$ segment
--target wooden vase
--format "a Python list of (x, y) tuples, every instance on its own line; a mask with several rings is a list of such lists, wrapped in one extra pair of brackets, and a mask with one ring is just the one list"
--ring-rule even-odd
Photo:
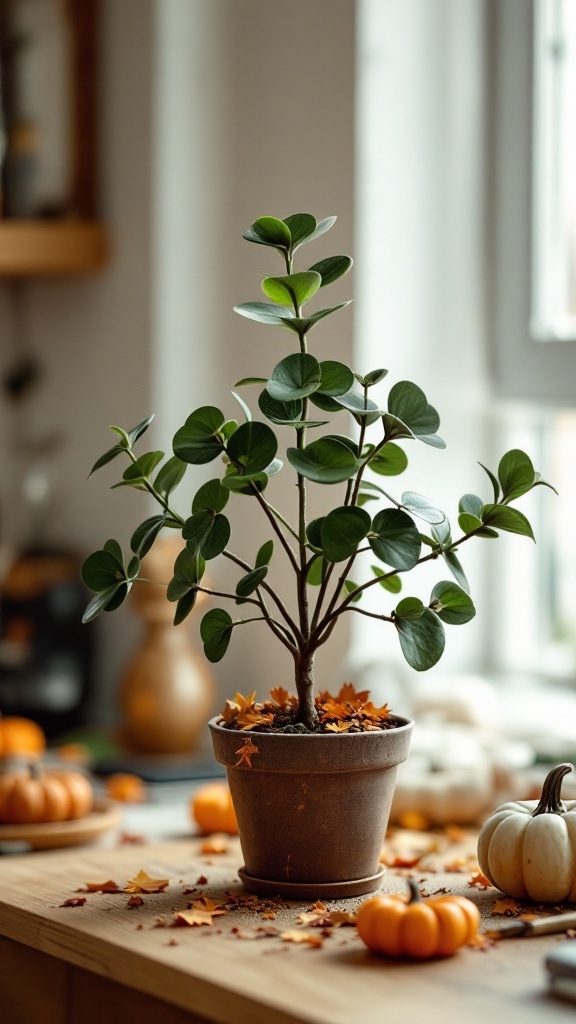
[(182, 539), (167, 537), (159, 539), (143, 560), (141, 573), (150, 583), (136, 583), (130, 595), (130, 604), (143, 620), (145, 631), (141, 645), (129, 661), (121, 678), (120, 699), (123, 722), (123, 737), (127, 745), (135, 751), (152, 754), (186, 754), (194, 750), (211, 711), (214, 695), (214, 683), (205, 661), (190, 641), (187, 621), (175, 627), (173, 623), (174, 604), (167, 600), (165, 585), (173, 575), (173, 564), (182, 547)]

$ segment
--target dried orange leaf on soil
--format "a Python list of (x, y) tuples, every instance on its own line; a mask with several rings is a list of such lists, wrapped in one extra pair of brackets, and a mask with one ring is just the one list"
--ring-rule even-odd
[(351, 718), (351, 709), (347, 706), (335, 700), (330, 700), (321, 706), (323, 713), (320, 720), (323, 722), (333, 719), (339, 720)]
[(352, 722), (346, 722), (341, 721), (337, 722), (328, 722), (325, 726), (325, 731), (337, 733), (342, 733), (347, 732), (351, 728)]
[(229, 847), (227, 841), (222, 837), (218, 835), (213, 835), (203, 841), (200, 847), (200, 854), (222, 854), (228, 852)]
[(284, 710), (289, 706), (296, 704), (296, 696), (282, 687), (275, 687), (268, 692), (275, 704)]
[(141, 893), (150, 894), (162, 892), (169, 885), (169, 879), (155, 879), (148, 875), (144, 870), (140, 870), (136, 876), (129, 881), (124, 891), (128, 893)]
[(58, 905), (61, 907), (78, 907), (83, 906), (86, 902), (86, 897), (74, 897), (66, 899), (62, 904)]
[(127, 908), (130, 909), (140, 907), (144, 905), (144, 901), (141, 896), (137, 895), (132, 895), (129, 900), (127, 904)]
[(77, 890), (82, 891), (104, 893), (117, 893), (121, 891), (117, 883), (113, 880), (109, 880), (104, 882), (85, 882), (85, 890)]
[(368, 701), (370, 694), (370, 690), (361, 691), (357, 691), (352, 683), (344, 683), (337, 696), (337, 700), (343, 703), (347, 702), (353, 705), (363, 704)]
[(293, 929), (280, 933), (280, 938), (285, 942), (290, 942), (300, 944), (305, 944), (313, 948), (320, 948), (323, 944), (323, 937), (316, 933), (297, 929)]
[(239, 710), (238, 705), (234, 702), (227, 699), (221, 714), (222, 720), (228, 725), (234, 721)]
[(234, 701), (237, 705), (240, 712), (245, 711), (254, 706), (256, 701), (256, 691), (254, 691), (245, 697), (241, 694), (237, 692), (234, 697)]
[(191, 927), (204, 925), (209, 926), (213, 924), (213, 919), (212, 915), (204, 911), (191, 909), (189, 910), (179, 911), (174, 914), (174, 926), (187, 926)]
[(274, 717), (272, 713), (264, 714), (256, 708), (251, 708), (244, 712), (241, 712), (236, 715), (235, 721), (241, 728), (241, 730), (248, 730), (260, 725), (269, 724), (273, 723)]
[(221, 902), (216, 902), (209, 897), (204, 895), (193, 901), (191, 905), (191, 909), (199, 910), (211, 914), (215, 916), (227, 913)]
[(253, 756), (259, 753), (259, 749), (252, 741), (251, 737), (247, 737), (242, 747), (234, 752), (240, 756), (236, 763), (236, 767), (244, 766), (248, 768), (252, 768), (252, 760)]
[(362, 706), (359, 713), (364, 717), (374, 721), (381, 721), (387, 719), (390, 714), (389, 707), (385, 704), (380, 707), (375, 707), (371, 701)]
[(491, 915), (506, 915), (510, 916), (515, 914), (520, 911), (520, 904), (514, 899), (510, 897), (505, 897), (496, 900), (493, 905), (491, 911)]

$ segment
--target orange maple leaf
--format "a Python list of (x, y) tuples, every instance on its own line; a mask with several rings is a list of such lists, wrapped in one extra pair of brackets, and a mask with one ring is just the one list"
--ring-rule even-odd
[(121, 891), (116, 882), (112, 880), (110, 880), (103, 882), (85, 882), (85, 890), (77, 890), (80, 891), (107, 893), (117, 893)]
[(344, 719), (349, 719), (351, 716), (351, 711), (347, 706), (332, 699), (322, 705), (323, 714), (320, 721), (324, 722), (333, 719), (341, 720)]
[(491, 915), (498, 915), (515, 916), (521, 909), (518, 901), (510, 897), (506, 897), (495, 900), (491, 910)]
[(341, 688), (336, 699), (343, 703), (350, 703), (355, 707), (368, 701), (370, 694), (368, 690), (357, 692), (353, 684), (349, 683), (345, 683)]
[(374, 721), (382, 721), (389, 717), (390, 712), (386, 703), (377, 709), (371, 701), (363, 704), (359, 711), (362, 716)]
[(239, 708), (237, 704), (231, 700), (227, 699), (221, 714), (222, 720), (228, 725), (234, 721), (239, 711)]
[(241, 694), (237, 692), (235, 695), (234, 700), (240, 712), (246, 711), (254, 706), (256, 702), (256, 691), (254, 691), (245, 697)]
[(149, 894), (162, 892), (169, 885), (169, 879), (155, 879), (149, 876), (144, 870), (140, 870), (134, 879), (130, 879), (124, 891), (128, 893), (142, 893)]
[(323, 938), (319, 935), (312, 932), (297, 929), (293, 929), (280, 933), (280, 937), (282, 941), (302, 944), (306, 944), (312, 948), (320, 948), (323, 944)]
[(243, 712), (240, 712), (236, 715), (235, 722), (240, 725), (241, 730), (249, 730), (259, 725), (268, 724), (272, 723), (274, 718), (272, 713), (263, 714), (259, 709), (259, 706), (255, 706)]
[(240, 755), (238, 760), (236, 763), (236, 767), (244, 766), (248, 768), (252, 768), (252, 758), (254, 755), (260, 753), (258, 747), (252, 742), (251, 737), (247, 737), (243, 745), (234, 753)]
[(212, 914), (199, 910), (185, 910), (174, 913), (173, 926), (189, 926), (189, 927), (206, 925), (209, 926), (213, 924), (213, 919)]
[(325, 726), (325, 731), (329, 732), (340, 733), (347, 732), (351, 727), (353, 723), (351, 722), (346, 722), (340, 721), (338, 722), (328, 722)]
[(478, 871), (477, 873), (473, 874), (470, 880), (469, 885), (473, 887), (477, 886), (481, 888), (487, 888), (492, 887), (492, 883), (490, 881), (482, 872)]
[(212, 915), (213, 916), (219, 916), (227, 913), (222, 904), (212, 900), (209, 896), (203, 895), (198, 899), (193, 901), (191, 905), (191, 909), (199, 910)]
[(284, 709), (295, 704), (296, 702), (296, 697), (291, 693), (282, 687), (275, 687), (268, 692), (275, 704)]

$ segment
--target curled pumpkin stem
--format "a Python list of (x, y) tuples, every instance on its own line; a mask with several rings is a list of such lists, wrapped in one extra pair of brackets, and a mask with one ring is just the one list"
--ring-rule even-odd
[(537, 816), (544, 813), (565, 814), (567, 809), (561, 798), (561, 787), (564, 776), (570, 772), (575, 770), (571, 763), (562, 763), (550, 771), (545, 780), (540, 800), (532, 816)]

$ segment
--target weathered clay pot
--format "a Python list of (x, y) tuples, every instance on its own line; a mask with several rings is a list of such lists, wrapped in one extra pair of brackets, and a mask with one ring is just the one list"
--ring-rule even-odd
[[(216, 759), (225, 765), (237, 816), (245, 865), (239, 873), (247, 890), (263, 895), (281, 895), (293, 899), (350, 897), (376, 891), (384, 874), (378, 859), (389, 816), (397, 765), (407, 758), (413, 722), (394, 716), (398, 727), (384, 731), (349, 734), (271, 734), (228, 730), (212, 720), (210, 724)], [(242, 747), (248, 735), (259, 750), (252, 757), (252, 767), (237, 765)]]

